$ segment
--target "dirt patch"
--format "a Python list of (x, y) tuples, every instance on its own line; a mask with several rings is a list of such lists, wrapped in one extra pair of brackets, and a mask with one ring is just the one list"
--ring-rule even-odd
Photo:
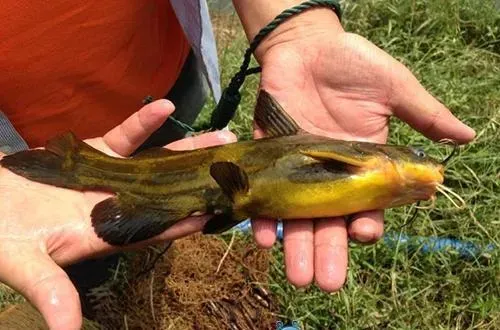
[[(11, 330), (24, 330), (28, 329), (33, 330), (49, 330), (41, 314), (28, 302), (24, 302), (10, 306), (0, 312), (0, 329)], [(84, 318), (82, 326), (82, 330), (98, 330), (100, 329), (98, 325)]]
[(119, 272), (115, 280), (95, 290), (92, 295), (97, 305), (97, 321), (107, 329), (127, 328), (132, 329), (271, 329), (276, 319), (272, 313), (277, 310), (267, 286), (267, 281), (270, 258), (269, 252), (258, 248), (250, 238), (236, 235), (231, 248), (220, 266), (221, 260), (228, 250), (228, 243), (217, 237), (197, 234), (175, 241), (167, 252), (157, 263), (154, 271), (139, 277), (131, 275), (144, 267), (145, 260), (152, 257), (145, 252), (137, 253), (127, 263), (127, 270)]

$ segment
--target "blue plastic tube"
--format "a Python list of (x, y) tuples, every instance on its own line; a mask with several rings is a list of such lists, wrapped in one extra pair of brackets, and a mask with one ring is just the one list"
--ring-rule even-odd
[[(440, 237), (436, 237), (410, 236), (402, 233), (388, 232), (383, 236), (383, 242), (390, 247), (396, 247), (397, 245), (404, 246), (409, 249), (418, 249), (424, 253), (454, 251), (464, 258), (476, 258), (486, 253), (493, 252), (495, 246), (491, 243), (483, 246), (474, 243), (452, 238)], [(233, 228), (245, 233), (251, 232), (251, 224), (250, 220), (246, 220)], [(283, 226), (282, 222), (278, 222), (277, 232), (277, 236), (280, 241), (283, 237)]]

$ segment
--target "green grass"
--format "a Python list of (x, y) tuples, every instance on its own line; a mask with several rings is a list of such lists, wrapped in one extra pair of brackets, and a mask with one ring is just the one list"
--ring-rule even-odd
[[(425, 236), (451, 237), (481, 244), (492, 243), (498, 250), (500, 239), (500, 141), (498, 132), (500, 101), (500, 13), (487, 1), (360, 0), (344, 3), (344, 28), (362, 35), (408, 66), (427, 89), (454, 112), (462, 120), (474, 128), (478, 134), (476, 140), (462, 149), (460, 154), (448, 166), (446, 184), (463, 197), (469, 207), (459, 211), (441, 195), (434, 210), (420, 211), (418, 221), (411, 227), (401, 231), (399, 227), (408, 213), (409, 207), (386, 211), (386, 231)], [(314, 286), (298, 290), (286, 281), (281, 250), (279, 246), (274, 250), (275, 262), (271, 273), (273, 291), (279, 299), (283, 320), (297, 320), (308, 329), (500, 329), (500, 265), (498, 252), (487, 254), (476, 260), (464, 260), (452, 251), (427, 254), (407, 249), (403, 245), (392, 247), (382, 242), (372, 246), (359, 246), (351, 243), (348, 279), (346, 285), (340, 292), (332, 294), (323, 293)], [(224, 85), (239, 68), (246, 43), (244, 35), (230, 32), (238, 27), (237, 18), (222, 17), (218, 19), (219, 44)], [(251, 138), (252, 111), (258, 86), (258, 76), (248, 79), (242, 92), (243, 100), (237, 115), (229, 127), (243, 139)], [(440, 154), (443, 150), (403, 123), (394, 118), (391, 122), (390, 143), (422, 145), (433, 154)], [(213, 106), (212, 101), (205, 109), (199, 121), (206, 120)]]
[(24, 298), (9, 287), (1, 283), (0, 284), (0, 311), (1, 311), (6, 307), (12, 304), (24, 302), (25, 300)]

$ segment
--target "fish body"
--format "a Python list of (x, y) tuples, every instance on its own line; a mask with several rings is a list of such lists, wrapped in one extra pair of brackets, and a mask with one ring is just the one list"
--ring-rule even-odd
[(432, 198), (436, 191), (436, 185), (443, 182), (443, 166), (420, 151), (409, 147), (340, 140), (309, 134), (301, 130), (268, 93), (260, 91), (255, 112), (256, 123), (269, 135), (263, 139), (239, 142), (190, 151), (172, 151), (161, 147), (144, 151), (131, 158), (117, 158), (109, 156), (80, 141), (70, 132), (49, 141), (44, 150), (28, 150), (4, 157), (0, 164), (13, 172), (32, 180), (65, 188), (81, 190), (102, 190), (112, 192), (116, 196), (105, 200), (95, 206), (91, 213), (92, 222), (97, 234), (110, 244), (121, 245), (136, 242), (155, 236), (185, 217), (207, 214), (214, 216), (205, 224), (204, 233), (219, 233), (248, 218), (277, 218), (285, 220), (340, 216), (367, 210), (392, 208)]

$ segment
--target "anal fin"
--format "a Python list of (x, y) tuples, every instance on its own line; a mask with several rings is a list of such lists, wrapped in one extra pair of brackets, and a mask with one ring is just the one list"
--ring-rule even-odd
[(112, 245), (125, 245), (145, 240), (153, 237), (161, 233), (176, 223), (190, 214), (190, 210), (176, 209), (174, 204), (167, 208), (162, 208), (156, 207), (143, 201), (135, 201), (119, 196), (109, 198), (97, 204), (91, 212), (91, 221), (97, 235), (106, 242)]
[(235, 226), (247, 218), (241, 218), (241, 219), (234, 217), (234, 215), (230, 213), (224, 213), (222, 214), (216, 215), (209, 220), (205, 225), (202, 231), (203, 234), (219, 234), (224, 232), (230, 229)]

